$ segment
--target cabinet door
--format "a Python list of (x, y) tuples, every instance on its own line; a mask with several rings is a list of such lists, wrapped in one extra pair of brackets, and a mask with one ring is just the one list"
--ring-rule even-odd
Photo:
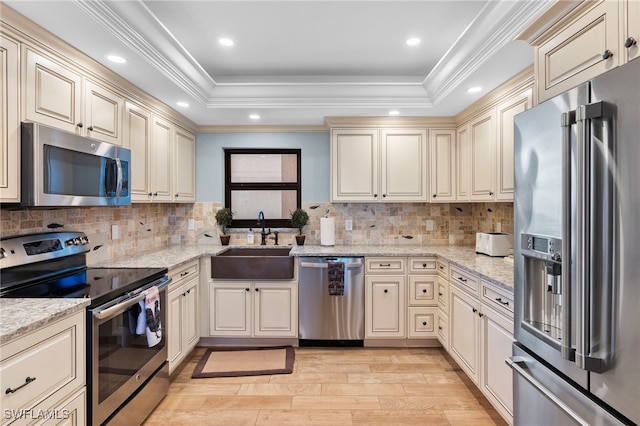
[(181, 358), (183, 354), (183, 300), (184, 286), (179, 286), (176, 288), (172, 288), (168, 295), (167, 301), (168, 305), (167, 316), (167, 334), (168, 358), (171, 370)]
[(179, 202), (195, 202), (195, 136), (191, 133), (179, 127), (176, 127), (175, 134), (175, 156), (174, 179), (174, 201)]
[(427, 180), (427, 145), (426, 130), (382, 130), (381, 135), (381, 196), (377, 199), (384, 202), (427, 201), (428, 197)]
[(331, 201), (336, 202), (350, 201), (355, 202), (365, 202), (378, 201), (378, 169), (379, 165), (378, 144), (378, 129), (334, 129), (331, 133)]
[(481, 388), (483, 392), (501, 414), (508, 420), (513, 418), (513, 382), (512, 371), (505, 363), (505, 359), (512, 355), (513, 331), (513, 323), (495, 311), (483, 305), (481, 322), (482, 326), (482, 373)]
[(297, 317), (297, 283), (286, 282), (278, 283), (254, 282), (254, 304), (255, 308), (254, 325), (254, 335), (257, 337), (296, 337), (298, 320)]
[(152, 195), (150, 183), (151, 139), (151, 113), (145, 109), (137, 105), (127, 102), (125, 106), (124, 131), (124, 138), (123, 145), (131, 150), (131, 165), (130, 169), (131, 179), (131, 193), (132, 201), (150, 201)]
[(25, 56), (25, 74), (23, 90), (25, 97), (26, 119), (32, 121), (49, 125), (70, 132), (79, 132), (80, 126), (83, 126), (81, 115), (81, 109), (82, 77), (73, 71), (27, 48)]
[[(617, 0), (605, 0), (600, 3), (540, 46), (536, 51), (536, 74), (538, 78), (538, 101), (541, 102), (593, 78), (619, 65), (622, 56), (618, 49), (619, 41), (619, 9), (624, 3)], [(610, 51), (612, 56), (604, 57), (605, 51)]]
[(430, 132), (430, 186), (431, 202), (448, 202), (456, 200), (456, 181), (455, 177), (456, 167), (456, 130), (450, 129), (432, 129)]
[(184, 351), (187, 352), (195, 346), (199, 340), (199, 292), (198, 287), (199, 281), (198, 277), (193, 277), (195, 278), (185, 284), (185, 293), (183, 299), (183, 337)]
[(85, 83), (85, 121), (82, 133), (89, 137), (110, 143), (120, 145), (122, 144), (122, 120), (124, 109), (124, 98), (112, 91), (96, 83), (87, 80)]
[(151, 163), (151, 179), (152, 197), (153, 201), (172, 201), (171, 181), (172, 179), (171, 164), (171, 160), (173, 131), (171, 123), (161, 118), (154, 116), (152, 122), (153, 130), (152, 128)]
[(221, 282), (214, 281), (210, 283), (210, 305), (211, 309), (210, 313), (209, 324), (210, 335), (215, 336), (251, 336), (251, 283)]
[[(629, 61), (635, 59), (640, 58), (640, 1), (634, 0), (626, 1), (625, 28), (623, 28), (622, 41), (626, 51), (626, 60)], [(636, 42), (627, 48), (625, 43), (630, 44), (631, 42), (630, 37)]]
[(515, 115), (520, 113), (528, 109), (532, 106), (532, 88), (529, 88), (520, 94), (497, 106), (497, 127), (498, 131), (497, 140), (497, 163), (496, 200), (505, 201), (512, 201), (514, 192), (514, 156), (513, 152), (514, 142), (514, 126), (513, 122)]
[(468, 201), (470, 196), (470, 182), (471, 178), (470, 174), (471, 152), (468, 123), (467, 123), (457, 128), (456, 135), (456, 149), (457, 153), (455, 174), (456, 172), (456, 200), (461, 201)]
[(479, 318), (478, 314), (479, 308), (479, 302), (454, 285), (450, 285), (450, 310), (449, 314), (450, 346), (450, 354), (473, 381), (478, 385), (480, 377), (480, 333)]
[(366, 303), (365, 307), (366, 317), (365, 324), (367, 338), (404, 337), (405, 333), (404, 329), (405, 325), (405, 276), (366, 276), (366, 289), (365, 293)]
[(438, 307), (437, 314), (437, 338), (440, 343), (448, 353), (450, 349), (449, 342), (449, 316)]
[(19, 131), (20, 127), (19, 114), (19, 96), (18, 92), (19, 72), (19, 61), (18, 57), (19, 47), (18, 43), (1, 35), (0, 40), (0, 125), (1, 129), (0, 138), (0, 202), (20, 202), (20, 156), (19, 145), (20, 141)]
[(495, 198), (495, 147), (496, 143), (495, 136), (495, 112), (493, 109), (470, 121), (469, 129), (471, 156), (471, 165), (470, 200), (475, 201), (493, 201)]

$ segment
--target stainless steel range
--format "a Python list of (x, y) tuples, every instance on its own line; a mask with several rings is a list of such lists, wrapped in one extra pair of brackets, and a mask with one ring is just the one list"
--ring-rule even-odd
[[(87, 309), (87, 360), (88, 424), (140, 424), (166, 394), (168, 387), (168, 373), (166, 335), (164, 331), (167, 288), (170, 281), (166, 268), (89, 268), (86, 264), (86, 254), (91, 248), (86, 234), (76, 232), (53, 232), (0, 239), (0, 267), (2, 278), (0, 285), (0, 298), (90, 298), (91, 302)], [(153, 316), (156, 322), (151, 339), (147, 334), (149, 329), (144, 308), (145, 291), (152, 287), (158, 287), (159, 302)]]

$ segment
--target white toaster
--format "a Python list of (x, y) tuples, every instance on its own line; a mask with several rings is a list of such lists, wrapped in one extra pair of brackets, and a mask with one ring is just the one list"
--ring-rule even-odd
[(506, 256), (513, 253), (513, 238), (512, 234), (498, 233), (476, 233), (476, 247), (475, 249), (477, 253), (485, 254), (491, 256)]

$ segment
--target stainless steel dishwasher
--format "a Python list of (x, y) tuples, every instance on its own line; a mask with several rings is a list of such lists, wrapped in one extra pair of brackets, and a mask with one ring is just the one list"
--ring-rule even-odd
[[(364, 283), (364, 257), (301, 257), (299, 265), (299, 346), (362, 346), (365, 332), (364, 302), (365, 298)], [(330, 279), (330, 269), (337, 266), (341, 268), (340, 264), (344, 264), (343, 271), (344, 281), (338, 295), (333, 289), (334, 282)]]

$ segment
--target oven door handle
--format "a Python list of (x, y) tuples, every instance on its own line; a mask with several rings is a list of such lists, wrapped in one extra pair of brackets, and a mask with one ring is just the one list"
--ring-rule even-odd
[[(139, 294), (131, 298), (129, 298), (113, 306), (103, 309), (98, 309), (93, 311), (93, 315), (95, 319), (101, 320), (107, 318), (112, 317), (121, 313), (127, 310), (127, 309), (145, 299), (144, 289)], [(162, 280), (161, 282), (156, 281), (158, 289), (161, 292), (172, 280), (167, 278)]]

